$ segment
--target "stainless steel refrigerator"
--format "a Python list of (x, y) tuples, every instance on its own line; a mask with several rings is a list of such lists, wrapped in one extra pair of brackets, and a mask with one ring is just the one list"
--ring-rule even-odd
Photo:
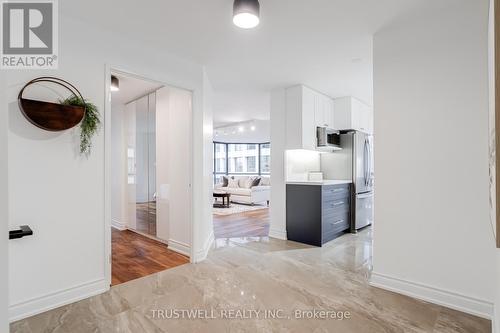
[(349, 131), (340, 133), (340, 145), (342, 150), (336, 151), (329, 157), (325, 156), (325, 159), (330, 158), (331, 160), (328, 175), (328, 179), (351, 179), (353, 183), (352, 208), (352, 225), (351, 230), (355, 231), (359, 229), (372, 224), (373, 220), (373, 184), (374, 180), (373, 157), (373, 137), (362, 132), (354, 131)]

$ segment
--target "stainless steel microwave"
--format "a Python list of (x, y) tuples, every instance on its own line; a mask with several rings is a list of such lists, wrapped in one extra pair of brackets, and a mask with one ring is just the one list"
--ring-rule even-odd
[(324, 127), (317, 127), (317, 147), (325, 147), (340, 148), (340, 135), (339, 131), (331, 129)]

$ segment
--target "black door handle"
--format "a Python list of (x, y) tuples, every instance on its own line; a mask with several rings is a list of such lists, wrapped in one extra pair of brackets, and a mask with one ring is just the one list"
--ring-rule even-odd
[(28, 236), (33, 235), (33, 231), (32, 230), (29, 226), (25, 225), (24, 226), (20, 226), (20, 229), (14, 230), (9, 231), (9, 239), (16, 239), (21, 238), (25, 236)]

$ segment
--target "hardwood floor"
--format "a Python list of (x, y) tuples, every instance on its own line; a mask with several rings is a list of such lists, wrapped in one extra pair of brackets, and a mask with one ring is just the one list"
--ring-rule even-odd
[(214, 215), (213, 219), (214, 227), (214, 232), (215, 238), (255, 237), (261, 237), (268, 236), (269, 232), (269, 224), (270, 220), (269, 213), (269, 209), (264, 209), (260, 210), (252, 211), (224, 216)]
[(167, 245), (138, 234), (128, 230), (122, 231), (112, 228), (112, 285), (116, 285), (174, 267), (189, 263), (189, 258), (185, 256), (168, 249)]

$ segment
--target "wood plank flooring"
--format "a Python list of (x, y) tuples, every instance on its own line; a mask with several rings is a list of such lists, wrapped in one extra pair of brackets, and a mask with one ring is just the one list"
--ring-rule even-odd
[(184, 264), (189, 263), (189, 258), (185, 256), (168, 249), (167, 245), (128, 230), (122, 231), (112, 228), (112, 285), (116, 285)]
[(263, 210), (250, 211), (242, 213), (223, 216), (215, 215), (213, 217), (214, 230), (215, 238), (224, 238), (247, 237), (264, 237), (269, 235), (269, 224), (270, 220), (269, 213), (269, 209), (261, 209)]

